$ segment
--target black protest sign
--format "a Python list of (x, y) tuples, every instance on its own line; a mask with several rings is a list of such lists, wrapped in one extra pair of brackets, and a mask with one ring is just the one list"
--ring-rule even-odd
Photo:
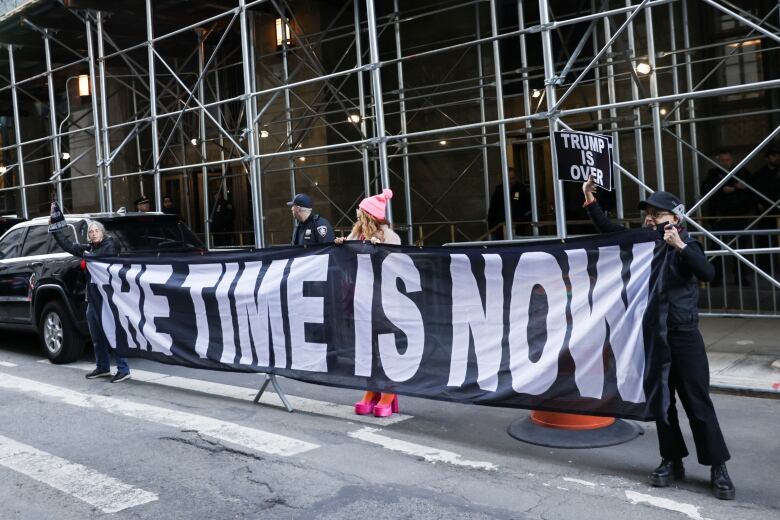
[(513, 246), (415, 248), (355, 242), (200, 255), (162, 254), (155, 256), (89, 257), (89, 300), (99, 314), (102, 333), (119, 355), (208, 369), (269, 373), (323, 385), (364, 389), (476, 404), (622, 417), (644, 420), (662, 416), (669, 405), (665, 398), (668, 347), (665, 340), (666, 300), (662, 276), (664, 247), (656, 247), (656, 235), (645, 229), (622, 233)]
[(612, 137), (582, 132), (566, 131), (555, 131), (554, 135), (555, 143), (555, 153), (557, 160), (557, 179), (564, 181), (584, 182), (592, 175), (596, 184), (602, 188), (611, 191), (612, 187)]

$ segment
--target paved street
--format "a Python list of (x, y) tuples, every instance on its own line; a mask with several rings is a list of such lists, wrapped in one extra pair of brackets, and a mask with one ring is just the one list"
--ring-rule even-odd
[(777, 469), (780, 462), (780, 400), (713, 395), (733, 457), (729, 469), (737, 487), (737, 501), (717, 501), (708, 492), (708, 470), (688, 458), (688, 480), (670, 489), (649, 487), (645, 476), (658, 462), (654, 425), (642, 424), (646, 434), (618, 447), (584, 450), (561, 450), (523, 444), (506, 435), (507, 425), (528, 412), (444, 403), (401, 397), (401, 415), (389, 420), (353, 416), (350, 407), (360, 393), (281, 380), (297, 412), (287, 413), (271, 394), (258, 406), (251, 401), (264, 376), (191, 370), (131, 359), (134, 380), (118, 384), (84, 379), (85, 372), (93, 366), (89, 359), (67, 366), (54, 366), (43, 360), (32, 336), (6, 333), (0, 356), (0, 519), (171, 518), (193, 519), (260, 518), (336, 519), (341, 518), (567, 519), (571, 518), (755, 520), (780, 519)]

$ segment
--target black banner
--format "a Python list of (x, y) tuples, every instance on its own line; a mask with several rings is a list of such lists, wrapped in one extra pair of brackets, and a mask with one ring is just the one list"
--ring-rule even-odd
[(99, 309), (106, 338), (121, 354), (199, 368), (273, 373), (307, 382), (487, 405), (603, 415), (648, 420), (663, 414), (668, 366), (663, 281), (664, 245), (656, 246), (655, 233), (639, 230), (570, 240), (511, 246), (419, 248), (348, 242), (340, 246), (289, 247), (240, 252), (187, 256), (89, 258), (89, 301)]
[(569, 131), (554, 131), (555, 153), (557, 161), (557, 179), (565, 181), (585, 182), (591, 174), (596, 184), (602, 188), (611, 191), (612, 187), (612, 140), (611, 136), (581, 132)]

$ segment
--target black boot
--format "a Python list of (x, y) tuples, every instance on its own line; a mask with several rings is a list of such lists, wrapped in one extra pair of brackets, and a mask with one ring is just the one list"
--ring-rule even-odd
[(735, 497), (735, 488), (728, 474), (725, 464), (711, 466), (711, 485), (713, 494), (716, 498), (724, 500), (733, 500)]
[(655, 487), (667, 487), (672, 479), (676, 480), (680, 480), (684, 478), (685, 472), (682, 459), (663, 459), (661, 463), (652, 473), (650, 477), (651, 485)]

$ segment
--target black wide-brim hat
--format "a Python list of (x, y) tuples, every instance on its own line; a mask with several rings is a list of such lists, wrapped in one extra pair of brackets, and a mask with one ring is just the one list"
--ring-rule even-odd
[(668, 192), (662, 191), (657, 191), (652, 194), (645, 200), (640, 201), (638, 204), (638, 209), (642, 210), (646, 210), (647, 206), (650, 206), (668, 211), (672, 211), (682, 204), (682, 203), (678, 197)]

